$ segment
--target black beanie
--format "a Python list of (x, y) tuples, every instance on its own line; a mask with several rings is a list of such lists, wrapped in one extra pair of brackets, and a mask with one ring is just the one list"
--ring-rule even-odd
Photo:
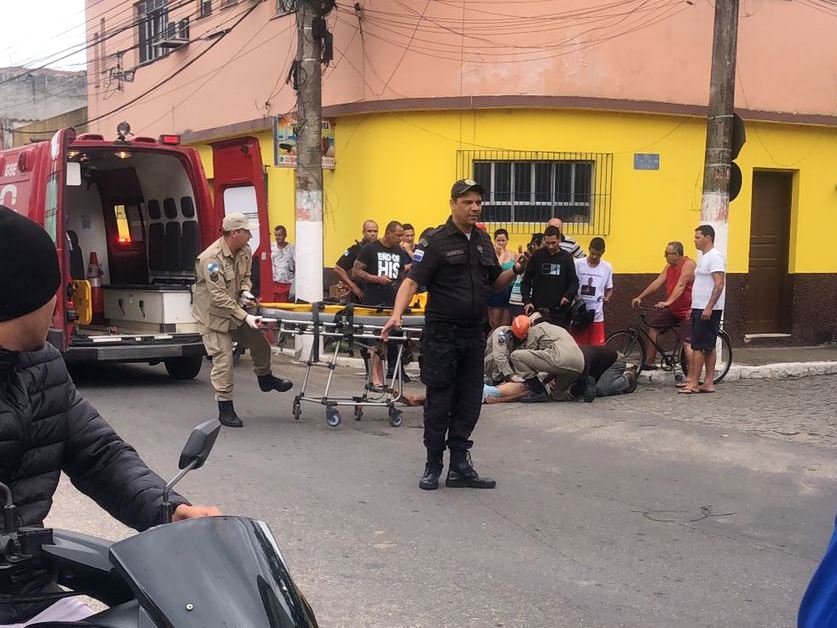
[(61, 277), (56, 249), (55, 245), (48, 234), (36, 223), (8, 208), (0, 204), (0, 278), (0, 321), (6, 321), (21, 317), (38, 309), (48, 302), (55, 295), (61, 284)]

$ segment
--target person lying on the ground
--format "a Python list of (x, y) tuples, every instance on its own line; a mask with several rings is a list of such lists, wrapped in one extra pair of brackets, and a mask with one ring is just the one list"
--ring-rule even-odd
[[(585, 371), (574, 384), (571, 390), (571, 394), (575, 399), (582, 398), (589, 402), (595, 397), (601, 397), (634, 392), (637, 386), (637, 375), (635, 367), (628, 367), (624, 361), (617, 361), (618, 356), (616, 351), (606, 346), (583, 346), (581, 350), (585, 360)], [(592, 388), (587, 377), (591, 379), (596, 385)], [(587, 398), (584, 397), (586, 391), (590, 391)]]

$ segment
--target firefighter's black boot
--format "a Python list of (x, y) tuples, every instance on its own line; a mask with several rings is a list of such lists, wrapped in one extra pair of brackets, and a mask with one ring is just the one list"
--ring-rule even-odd
[(451, 458), (446, 483), (446, 487), (461, 488), (468, 488), (491, 489), (495, 488), (496, 484), (496, 480), (489, 478), (481, 478), (474, 468), (468, 451), (451, 451)]
[(443, 452), (435, 452), (427, 450), (427, 460), (423, 476), (419, 483), (419, 488), (426, 490), (435, 490), (438, 488), (439, 478), (443, 469)]
[(260, 389), (264, 392), (276, 391), (283, 392), (290, 390), (293, 386), (293, 382), (282, 378), (278, 378), (270, 374), (257, 377)]
[(534, 377), (526, 380), (526, 383), (530, 390), (528, 394), (521, 398), (521, 402), (528, 403), (538, 403), (550, 401), (550, 396), (546, 388), (539, 378)]
[(233, 428), (239, 428), (243, 427), (243, 423), (236, 413), (234, 408), (233, 401), (230, 400), (226, 401), (218, 401), (219, 415), (218, 420), (222, 425)]

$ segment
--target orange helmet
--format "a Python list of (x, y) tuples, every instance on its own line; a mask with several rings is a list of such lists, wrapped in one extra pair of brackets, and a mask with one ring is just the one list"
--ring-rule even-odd
[(513, 319), (511, 327), (512, 334), (517, 338), (521, 340), (525, 339), (527, 337), (530, 326), (530, 318), (526, 315), (518, 315)]

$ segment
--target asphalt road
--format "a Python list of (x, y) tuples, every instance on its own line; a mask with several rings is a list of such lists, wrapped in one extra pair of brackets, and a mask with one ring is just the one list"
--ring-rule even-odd
[[(406, 409), (402, 428), (390, 428), (384, 412), (370, 409), (359, 423), (346, 412), (340, 429), (327, 428), (321, 407), (306, 404), (301, 422), (290, 417), (291, 396), (259, 392), (246, 360), (237, 370), (236, 408), (247, 424), (244, 430), (224, 430), (206, 466), (185, 479), (179, 489), (191, 499), (267, 521), (323, 627), (562, 626), (792, 626), (801, 595), (830, 535), (837, 497), (833, 433), (837, 378), (814, 378), (789, 382), (750, 381), (726, 384), (716, 395), (675, 396), (672, 390), (656, 387), (590, 404), (506, 405), (486, 407), (475, 434), (474, 462), (481, 473), (498, 478), (495, 491), (452, 489), (424, 492), (416, 487), (423, 464), (420, 409)], [(160, 367), (128, 366), (73, 371), (83, 393), (156, 470), (166, 477), (174, 474), (180, 448), (193, 425), (217, 415), (208, 385), (208, 364), (195, 382), (170, 381)], [(63, 481), (49, 523), (114, 539), (129, 533)], [(336, 377), (341, 390), (355, 392), (361, 381), (351, 369), (340, 368)], [(300, 367), (281, 367), (301, 382)]]

